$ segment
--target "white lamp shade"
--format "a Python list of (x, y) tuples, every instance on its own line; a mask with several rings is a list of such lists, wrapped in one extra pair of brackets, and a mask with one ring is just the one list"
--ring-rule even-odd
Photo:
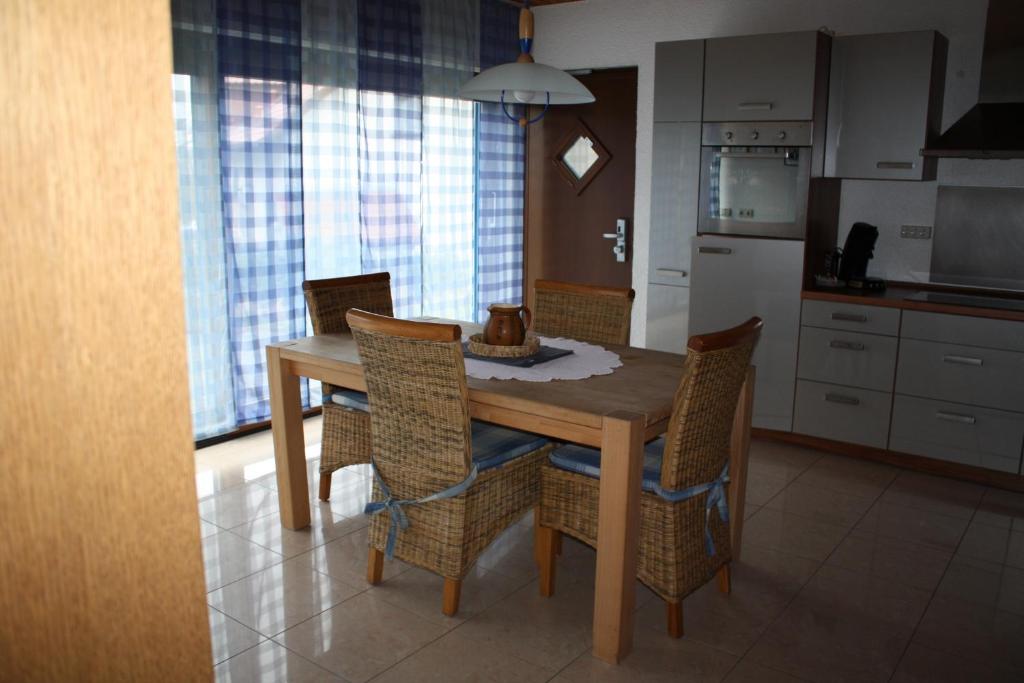
[(550, 93), (550, 104), (583, 104), (593, 102), (596, 98), (580, 81), (564, 71), (544, 64), (514, 62), (493, 67), (482, 72), (464, 84), (459, 92), (459, 98), (479, 101), (500, 102), (504, 90), (506, 103), (526, 102), (543, 105), (546, 100), (545, 93)]

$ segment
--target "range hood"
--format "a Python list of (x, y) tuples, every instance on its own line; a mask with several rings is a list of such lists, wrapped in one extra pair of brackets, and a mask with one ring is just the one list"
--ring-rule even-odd
[(950, 157), (988, 159), (1007, 159), (1024, 158), (1024, 0), (990, 0), (986, 24), (978, 103), (955, 123), (921, 152), (927, 157)]

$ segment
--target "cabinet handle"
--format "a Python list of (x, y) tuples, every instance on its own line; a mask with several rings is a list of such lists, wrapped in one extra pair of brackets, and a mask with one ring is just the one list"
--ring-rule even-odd
[(842, 340), (833, 340), (829, 343), (831, 348), (857, 351), (861, 351), (865, 350), (865, 344), (858, 342), (853, 342)]
[(677, 269), (657, 268), (655, 272), (659, 275), (684, 278), (683, 277), (687, 277), (688, 273), (686, 270)]
[(941, 411), (937, 411), (935, 415), (937, 419), (946, 421), (972, 425), (976, 423), (976, 417), (970, 415)]
[(724, 247), (705, 247), (701, 246), (703, 247), (698, 247), (698, 253), (709, 254), (716, 254), (727, 255), (732, 253), (732, 249)]
[(907, 161), (879, 161), (875, 163), (877, 169), (904, 170), (913, 170), (915, 167), (915, 163)]
[(830, 315), (832, 320), (850, 322), (857, 322), (862, 323), (867, 322), (867, 316), (862, 314), (855, 314), (840, 312), (834, 312)]
[(773, 108), (773, 102), (742, 102), (737, 105), (738, 109), (742, 111), (771, 111)]
[(856, 397), (830, 392), (825, 394), (824, 399), (829, 402), (855, 406), (860, 404), (860, 399)]
[(974, 366), (979, 367), (983, 365), (983, 359), (977, 358), (954, 355), (945, 355), (942, 360), (946, 363), (953, 364)]

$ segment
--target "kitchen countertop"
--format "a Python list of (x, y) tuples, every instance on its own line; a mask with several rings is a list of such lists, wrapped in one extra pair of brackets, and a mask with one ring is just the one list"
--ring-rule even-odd
[(885, 292), (862, 292), (850, 289), (827, 290), (821, 289), (804, 290), (801, 294), (802, 299), (877, 306), (938, 313), (1020, 321), (1024, 322), (1024, 310), (1009, 310), (1001, 308), (989, 308), (982, 305), (967, 305), (911, 300), (907, 298), (924, 291), (931, 293), (941, 293), (971, 297), (976, 300), (1008, 298), (1015, 301), (1020, 301), (1021, 295), (1006, 297), (994, 297), (990, 295), (981, 295), (975, 290), (961, 290), (952, 288), (926, 289), (909, 284), (891, 284)]

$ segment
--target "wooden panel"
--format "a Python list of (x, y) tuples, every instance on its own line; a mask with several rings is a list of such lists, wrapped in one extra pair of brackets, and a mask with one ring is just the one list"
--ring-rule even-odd
[(171, 70), (170, 18), (167, 0), (127, 0), (104, 2), (6, 0), (0, 4), (0, 60), (6, 72), (0, 81), (3, 163), (0, 167), (0, 252), (6, 257), (0, 276), (5, 297), (1, 363), (5, 389), (0, 404), (0, 519), (0, 681), (93, 681), (210, 680), (212, 665), (195, 489), (186, 364), (170, 76)]

